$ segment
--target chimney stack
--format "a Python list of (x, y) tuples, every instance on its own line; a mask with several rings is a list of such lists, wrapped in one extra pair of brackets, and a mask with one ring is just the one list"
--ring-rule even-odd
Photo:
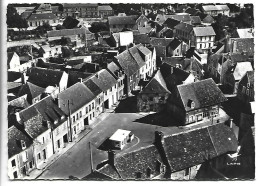
[(114, 165), (115, 159), (115, 152), (112, 150), (108, 150), (108, 161), (110, 165)]
[(233, 120), (234, 119), (230, 118), (230, 128), (233, 128)]
[(20, 124), (22, 124), (22, 122), (21, 118), (19, 114), (19, 112), (16, 112), (15, 114), (17, 122)]
[(160, 131), (155, 131), (155, 143), (162, 143), (164, 140), (164, 134)]

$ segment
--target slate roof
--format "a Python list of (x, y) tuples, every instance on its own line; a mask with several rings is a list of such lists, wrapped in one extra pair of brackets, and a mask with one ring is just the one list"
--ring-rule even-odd
[[(179, 85), (178, 84), (177, 89), (179, 93), (181, 101), (181, 103), (175, 102), (178, 104), (182, 107), (187, 111), (194, 110), (201, 108), (212, 106), (223, 102), (227, 100), (224, 95), (215, 83), (210, 77), (209, 79), (207, 79), (188, 84)], [(188, 106), (187, 105), (187, 104), (189, 100), (191, 100), (195, 103), (195, 107), (193, 109)]]
[(109, 15), (108, 20), (109, 25), (125, 25), (127, 24), (134, 25), (136, 24), (135, 20), (133, 16), (110, 16)]
[(249, 56), (247, 54), (233, 53), (228, 55), (230, 58), (232, 62), (244, 62), (248, 60)]
[(86, 80), (88, 77), (92, 75), (92, 73), (83, 72), (75, 71), (71, 71), (71, 69), (68, 73), (68, 87), (69, 87), (76, 83), (81, 81), (80, 78), (82, 78), (82, 81)]
[[(181, 22), (187, 22), (191, 21), (190, 15), (188, 14), (180, 14), (176, 15), (173, 15), (170, 17)], [(167, 18), (167, 15), (166, 16)]]
[(64, 72), (62, 71), (48, 69), (36, 67), (32, 67), (28, 72), (29, 77), (28, 81), (38, 86), (46, 88), (48, 86), (59, 86), (60, 81)]
[(83, 8), (92, 7), (98, 7), (98, 4), (94, 3), (73, 3), (75, 4), (69, 3), (64, 3), (63, 6), (65, 8), (70, 8), (79, 7)]
[(205, 161), (230, 152), (236, 152), (238, 146), (237, 141), (235, 135), (231, 129), (223, 124), (217, 124), (201, 128), (199, 128), (181, 133), (167, 136), (164, 137), (163, 147), (171, 169), (171, 172), (179, 171), (189, 167), (203, 163)]
[(240, 53), (247, 52), (249, 56), (253, 56), (254, 54), (254, 38), (230, 38), (231, 42), (236, 41), (237, 43), (237, 48), (236, 46), (237, 50), (232, 52), (236, 53)]
[(36, 14), (32, 13), (27, 19), (27, 21), (31, 21), (42, 20), (51, 20), (58, 19), (57, 16), (52, 13), (44, 13)]
[(92, 33), (87, 29), (83, 28), (75, 28), (73, 29), (67, 29), (57, 30), (47, 31), (48, 38), (49, 37), (56, 37), (69, 36), (81, 34), (94, 34)]
[(162, 65), (165, 64), (170, 65), (168, 66), (176, 67), (176, 65), (180, 64), (182, 67), (182, 69), (188, 68), (187, 67), (190, 63), (190, 59), (186, 59), (188, 58), (184, 59), (183, 57), (167, 57), (162, 60)]
[(130, 76), (134, 74), (139, 70), (139, 66), (130, 53), (129, 50), (126, 50), (124, 51), (114, 58), (118, 59), (118, 62), (119, 64), (126, 74)]
[(121, 69), (120, 68), (119, 66), (114, 63), (116, 62), (111, 61), (113, 62), (111, 62), (107, 65), (107, 69), (116, 77), (118, 76), (114, 73), (117, 72)]
[(169, 47), (173, 50), (175, 50), (182, 42), (182, 41), (176, 38), (173, 40), (172, 41), (169, 45)]
[(70, 103), (69, 107), (72, 113), (76, 112), (77, 110), (81, 108), (85, 105), (92, 101), (95, 97), (95, 95), (82, 83), (76, 83), (74, 85), (59, 93), (58, 96), (59, 100), (57, 101), (59, 102), (58, 104), (62, 111), (67, 115), (69, 115), (68, 104), (68, 99)]
[(7, 82), (7, 89), (8, 91), (13, 89), (18, 88), (22, 86), (22, 83), (18, 82)]
[(22, 73), (21, 72), (9, 71), (7, 73), (7, 78), (8, 82), (12, 82), (17, 80), (21, 78)]
[[(148, 26), (144, 27), (139, 27), (138, 29), (139, 33), (137, 33), (137, 35), (140, 34), (148, 34), (152, 29), (152, 27)], [(135, 36), (135, 33), (134, 34)]]
[(175, 19), (169, 18), (163, 23), (163, 25), (167, 25), (168, 28), (173, 29), (175, 29), (173, 28), (181, 22)]
[(175, 29), (184, 31), (188, 33), (189, 33), (193, 30), (193, 26), (189, 24), (181, 22), (180, 24), (179, 22), (179, 24), (175, 26)]
[(253, 70), (252, 66), (250, 62), (239, 62), (241, 63), (237, 63), (235, 68), (233, 74), (235, 81), (237, 81), (241, 79), (248, 71), (253, 71)]
[(138, 48), (137, 44), (136, 46), (131, 47), (129, 50), (130, 53), (134, 59), (137, 63), (139, 67), (140, 68), (146, 65), (146, 64), (143, 58), (140, 54), (141, 53), (138, 49)]
[(141, 53), (145, 55), (148, 55), (152, 52), (147, 48), (142, 45), (143, 44), (140, 44), (136, 45), (136, 46)]
[(216, 35), (214, 30), (212, 26), (209, 26), (205, 27), (195, 27), (193, 28), (195, 36), (212, 36)]
[(185, 12), (191, 15), (192, 16), (194, 16), (198, 14), (199, 12), (200, 14), (200, 10), (192, 8), (188, 8)]
[(159, 93), (170, 93), (170, 91), (168, 90), (165, 82), (160, 71), (161, 70), (158, 70), (155, 75), (143, 89), (140, 93), (141, 94)]
[(146, 175), (148, 166), (151, 170), (152, 174), (156, 174), (156, 169), (157, 161), (162, 162), (159, 153), (157, 149), (154, 145), (148, 145), (150, 146), (143, 147), (134, 151), (115, 157), (115, 167), (119, 173), (122, 179), (136, 179), (136, 175), (137, 171), (142, 173), (142, 178), (146, 179), (148, 178)]
[(134, 35), (133, 38), (134, 38), (133, 41), (135, 44), (141, 44), (139, 43), (144, 44), (150, 44), (150, 39), (148, 35), (146, 34), (137, 34), (139, 35)]
[(166, 57), (166, 47), (165, 46), (161, 46), (158, 45), (154, 46), (154, 47), (156, 51), (156, 56), (159, 57)]
[(21, 146), (20, 140), (23, 140), (25, 143), (26, 147), (29, 147), (33, 142), (31, 138), (27, 135), (25, 134), (16, 127), (14, 125), (9, 128), (8, 129), (8, 158), (10, 158), (15, 155), (18, 154), (23, 151), (22, 147)]
[(254, 38), (254, 32), (252, 28), (240, 28), (242, 29), (237, 29), (237, 31), (239, 38)]
[(90, 78), (86, 80), (82, 83), (86, 86), (88, 87), (86, 88), (90, 88), (89, 89), (95, 96), (99, 95), (102, 91), (101, 87), (100, 89), (98, 85), (94, 83), (94, 81)]
[(44, 92), (45, 88), (40, 87), (29, 82), (28, 82), (22, 86), (18, 93), (18, 95), (19, 97), (26, 94), (30, 96), (31, 96), (32, 100), (33, 99), (38, 96)]
[(194, 24), (201, 24), (201, 20), (199, 16), (191, 16), (191, 23)]

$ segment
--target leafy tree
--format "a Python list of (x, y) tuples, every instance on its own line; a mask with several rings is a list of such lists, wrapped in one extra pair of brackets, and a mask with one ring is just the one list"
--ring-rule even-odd
[(17, 12), (13, 5), (10, 5), (10, 3), (7, 7), (7, 20), (6, 22), (8, 27), (11, 28), (19, 28), (19, 30), (22, 28), (27, 28), (28, 26), (28, 25), (25, 19), (22, 19), (22, 18)]
[(101, 22), (93, 22), (91, 25), (91, 27), (89, 29), (90, 32), (95, 33), (103, 31), (109, 31), (109, 29), (107, 23)]
[(42, 33), (42, 35), (46, 33), (48, 33), (46, 32), (52, 30), (52, 26), (51, 28), (50, 24), (45, 22), (44, 24), (43, 22), (43, 25), (37, 27), (36, 30), (40, 32), (41, 35)]
[(56, 26), (56, 30), (61, 30), (66, 28), (63, 26), (64, 25), (59, 24)]
[(62, 52), (62, 56), (66, 58), (68, 58), (72, 56), (72, 51), (67, 47), (63, 47), (61, 48)]

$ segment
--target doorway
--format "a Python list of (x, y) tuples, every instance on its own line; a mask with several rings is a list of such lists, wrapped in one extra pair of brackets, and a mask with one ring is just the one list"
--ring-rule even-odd
[(84, 125), (89, 125), (89, 121), (87, 116), (84, 120)]

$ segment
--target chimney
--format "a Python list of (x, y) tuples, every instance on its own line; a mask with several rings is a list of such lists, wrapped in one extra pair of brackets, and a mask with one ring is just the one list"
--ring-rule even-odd
[(21, 78), (22, 84), (26, 84), (27, 80), (27, 77), (25, 72), (24, 71), (21, 75)]
[(160, 143), (164, 142), (164, 134), (160, 131), (155, 131), (155, 143)]
[(81, 78), (78, 78), (80, 81), (81, 84), (83, 81), (83, 79)]
[(115, 154), (116, 153), (112, 150), (108, 150), (108, 163), (113, 166), (114, 166)]
[(20, 124), (22, 124), (22, 122), (21, 118), (19, 114), (19, 112), (16, 112), (15, 114), (17, 122)]
[(97, 74), (96, 72), (95, 77), (99, 78), (98, 72)]
[(234, 119), (230, 118), (230, 128), (233, 128), (233, 120)]

